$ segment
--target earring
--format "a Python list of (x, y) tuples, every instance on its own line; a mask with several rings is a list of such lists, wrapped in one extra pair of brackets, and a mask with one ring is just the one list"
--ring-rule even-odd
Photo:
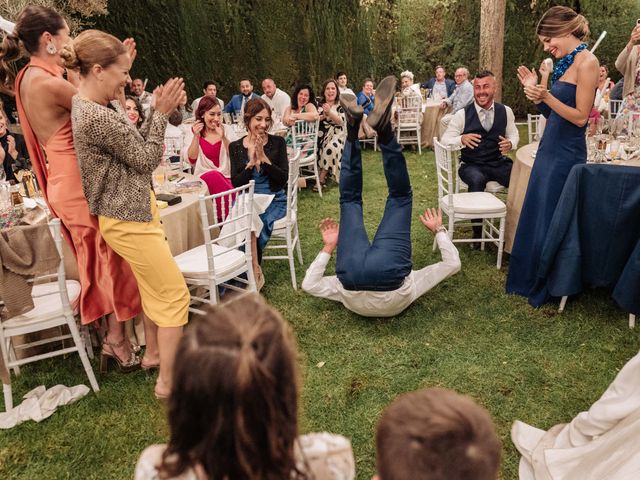
[(51, 42), (49, 42), (46, 47), (46, 50), (48, 54), (54, 55), (57, 53), (57, 49), (53, 43)]

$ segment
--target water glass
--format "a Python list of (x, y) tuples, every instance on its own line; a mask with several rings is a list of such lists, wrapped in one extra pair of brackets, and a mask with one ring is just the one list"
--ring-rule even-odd
[(610, 144), (609, 152), (609, 156), (611, 160), (617, 160), (619, 155), (619, 152), (621, 144), (619, 140), (618, 139), (614, 139)]
[(0, 213), (10, 209), (13, 206), (9, 182), (4, 181), (0, 181)]
[(163, 159), (159, 165), (153, 173), (154, 189), (160, 193), (164, 192), (166, 181), (167, 183), (167, 161)]

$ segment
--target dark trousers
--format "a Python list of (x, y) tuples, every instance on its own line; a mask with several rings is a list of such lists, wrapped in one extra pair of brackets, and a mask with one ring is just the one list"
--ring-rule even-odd
[(396, 140), (392, 139), (388, 144), (380, 145), (383, 157), (383, 165), (388, 188), (388, 194), (384, 214), (372, 243), (369, 242), (363, 219), (362, 190), (363, 186), (361, 153), (359, 141), (347, 141), (343, 153), (340, 180), (340, 229), (337, 250), (336, 275), (346, 290), (390, 291), (399, 288), (412, 269), (410, 232), (412, 211), (412, 194), (410, 181), (404, 157)]
[[(458, 174), (460, 178), (469, 188), (469, 192), (481, 192), (485, 190), (486, 184), (490, 181), (496, 181), (504, 187), (508, 187), (513, 163), (508, 157), (502, 157), (499, 161), (489, 164), (468, 164), (464, 163), (460, 166)], [(481, 238), (481, 226), (473, 226), (474, 238)], [(474, 219), (474, 222), (481, 222), (481, 219)]]

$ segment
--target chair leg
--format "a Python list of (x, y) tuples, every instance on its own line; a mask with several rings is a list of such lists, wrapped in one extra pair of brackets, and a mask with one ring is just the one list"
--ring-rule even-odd
[(287, 251), (287, 255), (289, 264), (292, 283), (294, 290), (297, 290), (297, 284), (295, 266), (294, 251), (294, 247), (292, 239), (292, 235), (291, 227), (287, 227), (286, 233)]
[(315, 159), (314, 162), (313, 168), (316, 181), (316, 184), (318, 188), (318, 192), (320, 197), (322, 197), (322, 186), (320, 182), (318, 167), (317, 163), (317, 159)]
[(481, 238), (480, 247), (481, 251), (485, 251), (485, 244), (484, 240), (486, 235), (486, 223), (488, 220), (483, 218), (481, 221)]
[(89, 381), (94, 392), (99, 392), (99, 387), (96, 378), (84, 347), (84, 344), (78, 330), (74, 317), (71, 315), (67, 317), (67, 323), (74, 342), (86, 373), (89, 379)]
[(296, 222), (295, 228), (296, 245), (296, 249), (299, 262), (302, 266), (304, 264), (302, 255), (301, 246), (301, 242), (298, 227)]
[(12, 393), (12, 389), (11, 384), (3, 384), (3, 392), (5, 407), (5, 411), (8, 412), (13, 409)]
[(501, 268), (503, 253), (504, 248), (504, 244), (505, 216), (500, 219), (499, 231), (498, 248), (497, 269), (500, 270)]
[(635, 327), (635, 322), (636, 316), (633, 314), (629, 314), (629, 328), (632, 329)]
[[(13, 346), (13, 339), (9, 337), (8, 342), (8, 357), (11, 362), (16, 362), (17, 358), (14, 347)], [(19, 366), (14, 366), (12, 368), (16, 376), (19, 376), (21, 371)]]
[(417, 132), (417, 139), (419, 155), (421, 155), (421, 134), (420, 127), (418, 127)]
[(91, 336), (89, 331), (89, 327), (86, 325), (81, 325), (79, 329), (81, 338), (84, 344), (85, 350), (89, 359), (92, 360), (94, 359), (94, 354), (91, 342)]
[(561, 301), (559, 307), (558, 312), (561, 313), (564, 311), (568, 297), (567, 296), (563, 296), (561, 299)]

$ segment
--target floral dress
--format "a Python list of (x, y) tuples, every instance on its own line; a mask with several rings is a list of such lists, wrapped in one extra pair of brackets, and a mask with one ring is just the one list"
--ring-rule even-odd
[[(341, 159), (346, 140), (347, 133), (345, 124), (346, 120), (345, 113), (341, 105), (330, 107), (336, 110), (342, 120), (342, 125), (336, 125), (330, 118), (326, 117), (319, 122), (318, 141), (318, 164), (321, 169), (328, 170), (335, 178), (339, 182)], [(318, 108), (319, 115), (323, 113), (322, 107)]]
[(625, 97), (620, 107), (620, 113), (619, 118), (621, 118), (622, 124), (622, 128), (619, 130), (629, 133), (629, 120), (633, 115), (633, 123), (636, 124), (640, 121), (640, 62), (637, 63), (636, 70), (636, 74), (634, 87), (634, 91)]

